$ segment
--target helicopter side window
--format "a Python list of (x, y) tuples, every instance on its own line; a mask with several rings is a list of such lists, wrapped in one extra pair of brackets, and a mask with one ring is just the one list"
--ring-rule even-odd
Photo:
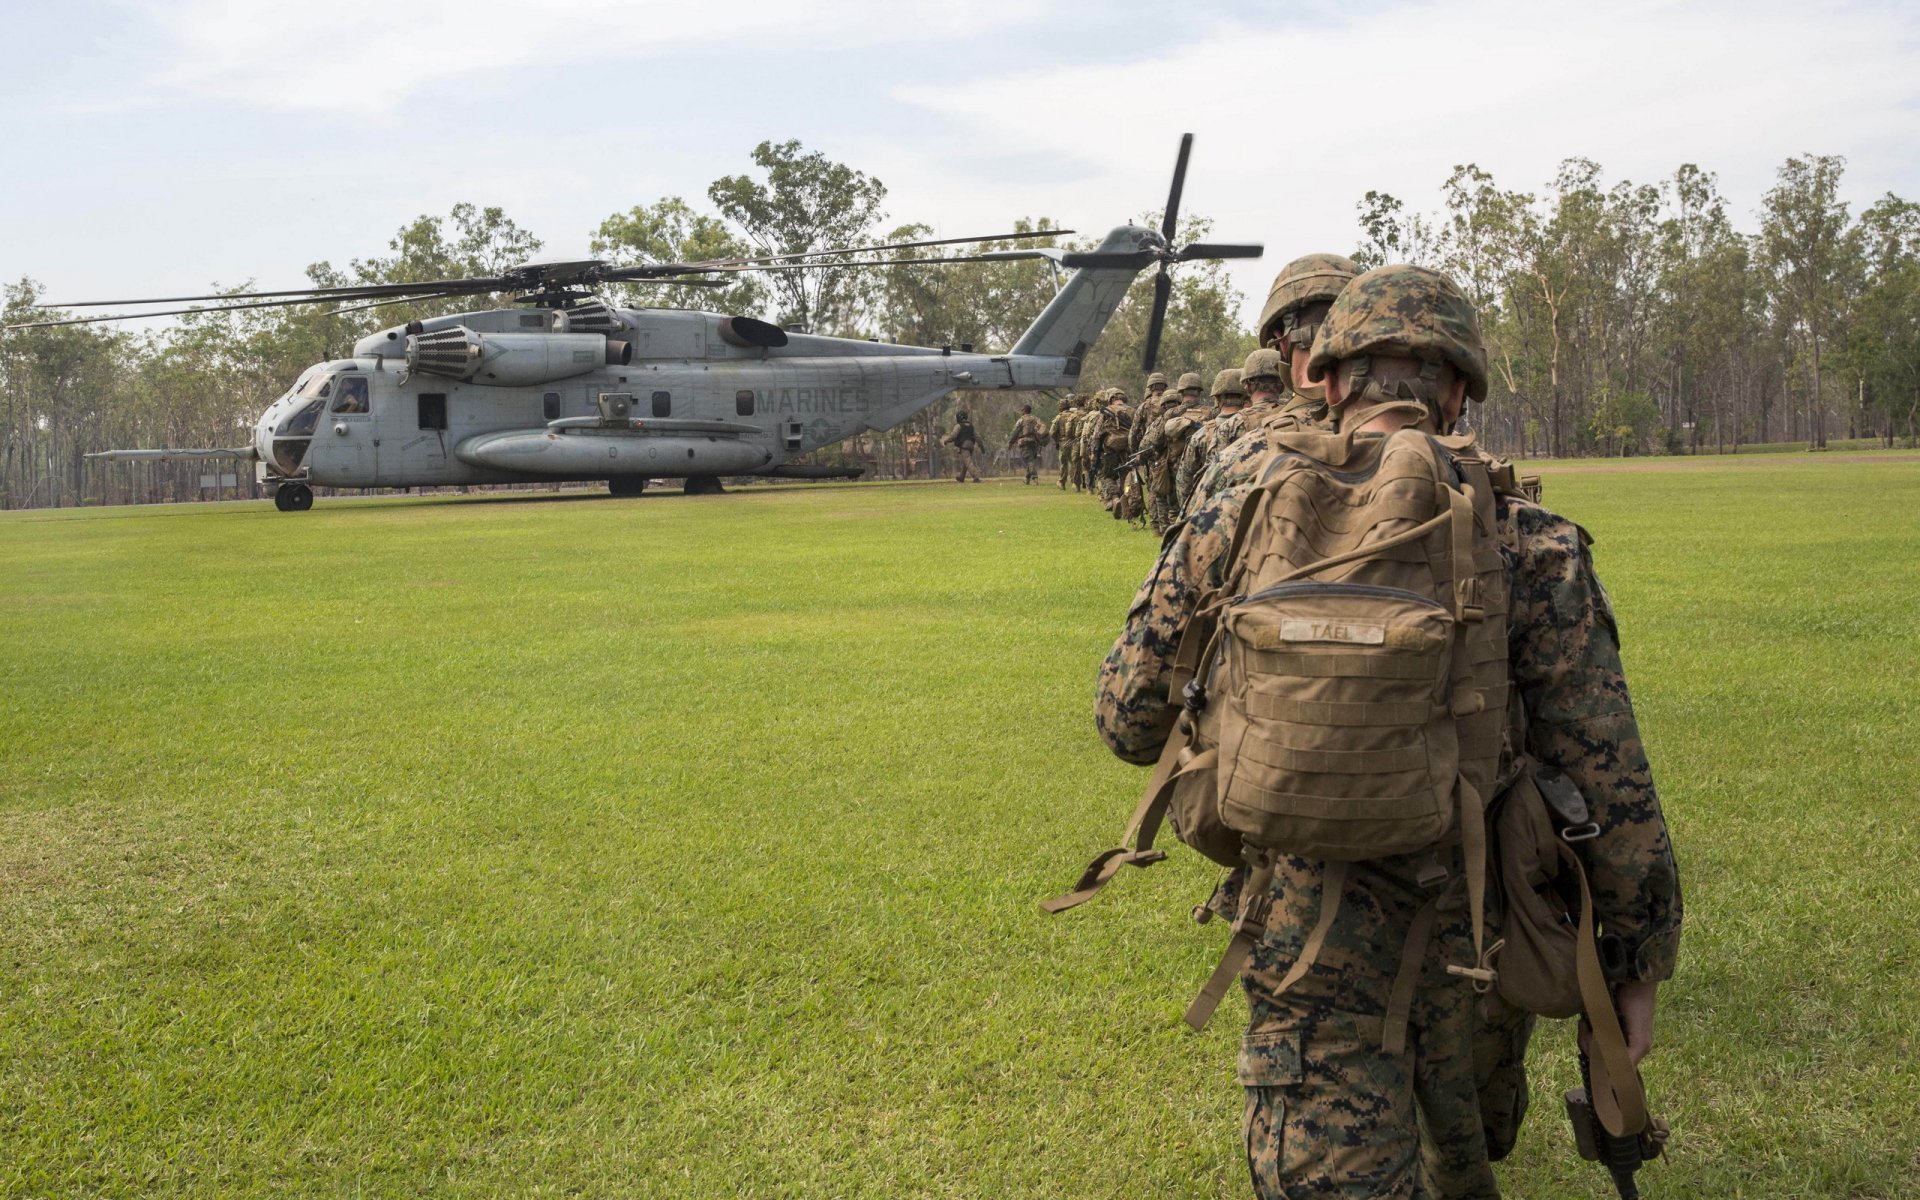
[(561, 395), (557, 392), (548, 392), (543, 395), (542, 403), (543, 409), (543, 418), (548, 421), (556, 420), (560, 417), (561, 401)]
[(753, 416), (755, 412), (755, 392), (749, 389), (743, 389), (736, 392), (736, 411), (738, 416)]
[(443, 431), (448, 428), (448, 414), (447, 395), (440, 393), (421, 393), (418, 397), (418, 423), (420, 429)]
[(654, 391), (651, 396), (652, 414), (655, 418), (665, 418), (671, 416), (671, 397), (669, 391)]
[(360, 376), (348, 376), (339, 380), (339, 386), (334, 397), (331, 412), (338, 414), (364, 414), (370, 412), (368, 380)]

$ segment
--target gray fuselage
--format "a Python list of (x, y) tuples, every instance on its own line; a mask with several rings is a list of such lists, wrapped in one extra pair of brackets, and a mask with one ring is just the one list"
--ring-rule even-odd
[[(359, 341), (354, 357), (316, 365), (265, 412), (255, 427), (254, 447), (268, 478), (295, 478), (339, 488), (766, 473), (799, 455), (868, 430), (887, 430), (951, 391), (1069, 387), (1078, 373), (1078, 358), (1050, 355), (990, 355), (796, 334), (775, 348), (740, 344), (721, 315), (686, 311), (616, 310), (633, 357), (625, 366), (603, 361), (543, 369), (569, 372), (567, 377), (514, 385), (459, 379), (407, 368), (409, 334), (463, 328), (480, 335), (536, 333), (554, 328), (558, 309), (517, 308), (438, 317), (415, 329), (387, 329)], [(632, 427), (618, 430), (585, 427), (607, 393), (632, 396)]]

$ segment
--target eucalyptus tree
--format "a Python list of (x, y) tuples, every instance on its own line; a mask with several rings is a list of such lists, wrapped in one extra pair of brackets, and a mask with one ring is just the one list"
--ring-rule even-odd
[[(762, 141), (751, 156), (763, 179), (744, 174), (723, 177), (709, 186), (708, 198), (748, 243), (764, 255), (787, 255), (861, 244), (882, 217), (886, 188), (880, 181), (818, 152), (806, 153), (797, 139), (783, 142)], [(805, 325), (820, 333), (854, 333), (862, 320), (869, 284), (860, 272), (827, 270), (770, 272), (768, 284), (781, 307), (780, 320)]]
[(1818, 449), (1826, 446), (1826, 407), (1822, 384), (1823, 355), (1838, 316), (1847, 303), (1861, 260), (1860, 232), (1849, 221), (1847, 204), (1837, 197), (1846, 161), (1840, 156), (1810, 155), (1788, 159), (1778, 172), (1776, 185), (1764, 196), (1759, 237), (1760, 261), (1770, 278), (1772, 299), (1779, 324), (1798, 343), (1807, 375), (1806, 407), (1809, 447)]

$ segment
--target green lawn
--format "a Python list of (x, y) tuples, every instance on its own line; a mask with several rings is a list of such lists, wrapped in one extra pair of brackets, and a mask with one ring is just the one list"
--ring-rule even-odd
[[(1240, 1001), (1196, 1037), (1178, 1019), (1224, 936), (1186, 920), (1215, 873), (1187, 852), (1060, 919), (1035, 910), (1118, 832), (1142, 776), (1108, 757), (1090, 728), (1092, 675), (1155, 548), (1082, 498), (1013, 484), (793, 487), (710, 497), (324, 501), (304, 516), (249, 504), (0, 515), (0, 1195), (1236, 1196), (1244, 1190), (1232, 1063)], [(1650, 1196), (1911, 1196), (1920, 1192), (1920, 758), (1920, 454), (1546, 465), (1548, 501), (1594, 531), (1683, 868), (1689, 918), (1680, 979), (1666, 991), (1649, 1085), (1677, 1131), (1674, 1158), (1644, 1176)], [(1601, 1171), (1574, 1159), (1557, 1095), (1574, 1081), (1568, 1025), (1537, 1039), (1536, 1113), (1504, 1179), (1516, 1197), (1607, 1196)]]

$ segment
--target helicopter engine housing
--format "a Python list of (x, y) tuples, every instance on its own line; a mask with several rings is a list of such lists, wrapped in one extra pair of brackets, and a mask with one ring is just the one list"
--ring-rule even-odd
[(590, 373), (606, 366), (621, 366), (631, 362), (632, 345), (595, 333), (480, 333), (463, 326), (410, 335), (406, 344), (406, 361), (409, 371), (487, 385), (509, 386), (546, 383)]

